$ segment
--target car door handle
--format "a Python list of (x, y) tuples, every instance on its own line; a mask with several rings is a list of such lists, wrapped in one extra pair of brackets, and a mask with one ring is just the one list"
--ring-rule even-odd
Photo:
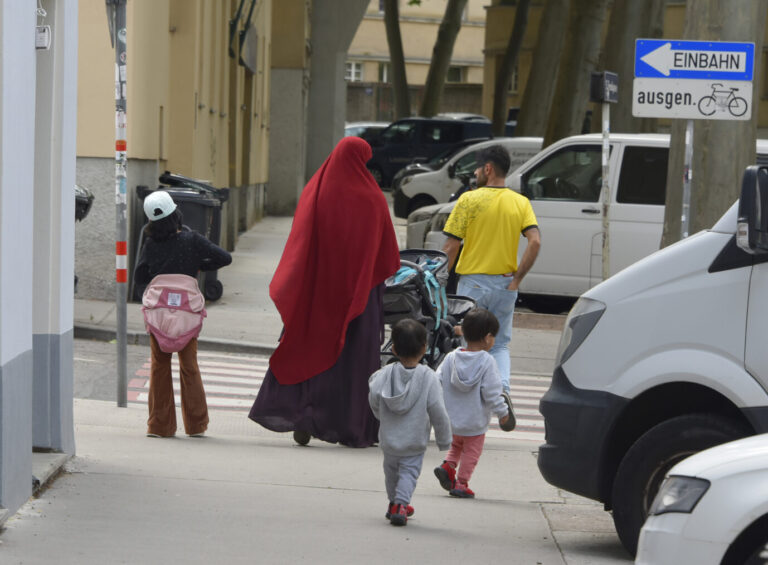
[(586, 209), (582, 209), (581, 212), (591, 214), (599, 214), (600, 212), (600, 210), (599, 209), (591, 208), (584, 208)]

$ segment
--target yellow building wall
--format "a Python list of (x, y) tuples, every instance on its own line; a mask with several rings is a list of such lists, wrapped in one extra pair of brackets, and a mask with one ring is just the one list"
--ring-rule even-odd
[[(78, 78), (77, 111), (78, 120), (77, 135), (77, 155), (81, 157), (108, 157), (114, 159), (115, 139), (115, 103), (114, 76), (115, 52), (111, 47), (104, 0), (79, 0), (78, 37)], [(132, 79), (129, 73), (128, 80)], [(130, 128), (127, 134), (131, 135)]]
[[(239, 4), (239, 0), (154, 0), (150, 2), (129, 0), (127, 7), (127, 78), (128, 88), (127, 109), (128, 159), (158, 160), (161, 167), (184, 175), (206, 179), (219, 186), (265, 183), (268, 177), (269, 69), (271, 46), (272, 0), (258, 0), (252, 18), (252, 33), (257, 34), (256, 73), (251, 73), (229, 57), (229, 23)], [(110, 44), (103, 0), (80, 0), (80, 13), (77, 156), (114, 158), (114, 51)], [(250, 90), (245, 90), (248, 75), (252, 84)], [(251, 125), (245, 130), (242, 126), (248, 119)], [(237, 35), (233, 44), (237, 51)], [(244, 148), (249, 153), (244, 160)]]
[[(406, 2), (401, 2), (399, 7), (401, 36), (406, 62), (406, 74), (408, 83), (412, 85), (425, 85), (434, 46), (440, 24), (444, 15), (446, 4), (445, 0), (422, 0), (420, 5), (411, 6)], [(390, 58), (383, 17), (378, 0), (372, 0), (349, 48), (347, 60), (363, 62), (362, 82), (379, 82), (379, 63), (388, 63)], [(452, 56), (452, 65), (466, 67), (464, 82), (482, 83), (483, 51), (485, 32), (485, 6), (488, 0), (468, 0), (464, 19), (455, 43)]]

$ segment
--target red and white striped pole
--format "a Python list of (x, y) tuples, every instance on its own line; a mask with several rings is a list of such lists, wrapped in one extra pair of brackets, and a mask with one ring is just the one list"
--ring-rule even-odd
[(127, 176), (126, 172), (127, 152), (126, 117), (127, 106), (126, 102), (127, 88), (126, 43), (126, 0), (106, 0), (108, 17), (110, 21), (110, 32), (116, 56), (115, 61), (115, 103), (116, 107), (115, 180), (116, 212), (116, 282), (117, 326), (116, 330), (117, 346), (117, 403), (119, 407), (127, 407), (127, 285), (128, 280), (127, 263)]

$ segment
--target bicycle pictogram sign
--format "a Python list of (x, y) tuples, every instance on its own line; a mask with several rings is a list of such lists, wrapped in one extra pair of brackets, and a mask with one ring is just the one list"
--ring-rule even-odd
[(711, 83), (712, 92), (704, 96), (699, 100), (698, 105), (699, 112), (705, 116), (710, 116), (717, 112), (728, 112), (735, 117), (739, 117), (745, 114), (748, 108), (748, 103), (745, 98), (737, 96), (736, 93), (739, 89), (735, 87), (723, 87), (723, 83)]

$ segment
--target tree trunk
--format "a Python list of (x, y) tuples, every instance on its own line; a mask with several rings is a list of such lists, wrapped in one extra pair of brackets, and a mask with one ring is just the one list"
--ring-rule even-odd
[(390, 55), (391, 80), (395, 104), (395, 119), (411, 116), (409, 94), (399, 22), (399, 15), (398, 0), (384, 0), (384, 20)]
[(545, 131), (553, 97), (555, 84), (553, 77), (557, 76), (568, 20), (569, 0), (547, 0), (540, 23), (537, 42), (533, 56), (532, 67), (528, 76), (514, 135), (519, 136), (543, 136)]
[(527, 25), (530, 0), (519, 0), (516, 7), (514, 24), (502, 62), (496, 73), (494, 90), (492, 130), (495, 136), (504, 136), (505, 128), (507, 112), (508, 85), (518, 58)]
[[(691, 191), (688, 234), (692, 234), (711, 227), (739, 196), (742, 176), (746, 166), (756, 163), (757, 111), (756, 105), (760, 101), (759, 91), (761, 64), (756, 64), (752, 90), (753, 98), (752, 119), (747, 121), (713, 120), (695, 120), (694, 125)], [(756, 62), (763, 51), (764, 29), (768, 5), (765, 0), (750, 2), (724, 2), (720, 0), (697, 0), (694, 5), (687, 5), (684, 38), (719, 41), (755, 41)], [(674, 120), (671, 132), (664, 229), (662, 239), (662, 247), (681, 239), (682, 186), (685, 143), (685, 120)]]
[[(614, 0), (600, 68), (598, 69), (617, 73), (619, 78), (619, 101), (611, 106), (610, 111), (611, 131), (627, 133), (653, 132), (657, 131), (657, 120), (653, 118), (633, 118), (632, 113), (632, 94), (633, 90), (635, 41), (639, 38), (661, 38), (663, 31), (663, 20), (666, 0)], [(592, 131), (597, 132), (601, 131), (601, 115), (602, 105), (596, 105), (595, 116), (592, 122)]]
[(439, 108), (440, 99), (447, 74), (455, 41), (461, 26), (462, 13), (468, 0), (448, 0), (443, 20), (440, 25), (436, 41), (433, 50), (432, 57), (427, 77), (420, 115), (429, 117), (437, 113)]
[(591, 72), (595, 70), (600, 52), (602, 28), (606, 17), (608, 0), (571, 0), (568, 29), (559, 68), (557, 83), (543, 144), (545, 147), (562, 138), (581, 133), (585, 114), (589, 100), (589, 85)]

